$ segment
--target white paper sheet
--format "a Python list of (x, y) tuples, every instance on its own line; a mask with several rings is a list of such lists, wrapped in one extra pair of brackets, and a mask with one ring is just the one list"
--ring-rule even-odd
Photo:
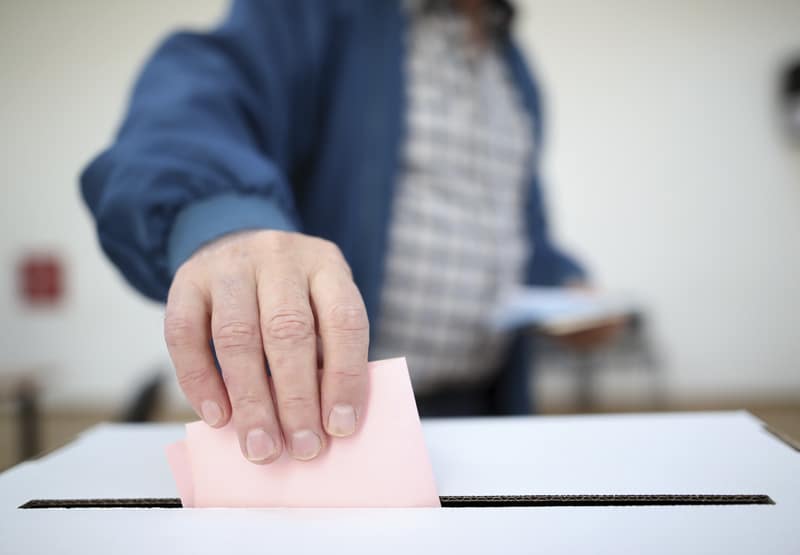
[(507, 330), (530, 326), (536, 326), (557, 333), (565, 333), (593, 327), (612, 319), (631, 314), (636, 308), (632, 301), (621, 296), (610, 295), (560, 287), (527, 287), (511, 290), (504, 295), (489, 317), (489, 327), (498, 330)]

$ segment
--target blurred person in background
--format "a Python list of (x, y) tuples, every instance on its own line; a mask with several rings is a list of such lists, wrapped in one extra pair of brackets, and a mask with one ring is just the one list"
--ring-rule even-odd
[[(97, 222), (101, 246), (131, 284), (149, 298), (166, 302), (165, 337), (180, 383), (191, 405), (209, 425), (219, 427), (233, 419), (245, 457), (266, 464), (286, 449), (298, 460), (315, 458), (328, 437), (354, 434), (365, 402), (367, 360), (406, 355), (421, 415), (517, 414), (530, 412), (528, 380), (531, 352), (528, 337), (491, 332), (484, 321), (502, 291), (519, 284), (585, 285), (585, 271), (551, 243), (538, 175), (543, 125), (537, 86), (510, 34), (513, 7), (505, 1), (237, 0), (223, 23), (210, 33), (175, 33), (157, 49), (137, 81), (126, 118), (113, 144), (88, 166), (81, 177), (83, 194)], [(212, 342), (222, 373), (216, 370)]]

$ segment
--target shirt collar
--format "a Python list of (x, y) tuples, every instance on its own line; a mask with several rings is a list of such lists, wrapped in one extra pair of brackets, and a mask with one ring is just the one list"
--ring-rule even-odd
[[(489, 8), (487, 18), (487, 24), (493, 35), (502, 37), (507, 36), (514, 18), (514, 7), (509, 0), (489, 0)], [(406, 6), (410, 14), (414, 17), (421, 17), (427, 14), (438, 11), (447, 11), (452, 10), (452, 0), (405, 0)]]

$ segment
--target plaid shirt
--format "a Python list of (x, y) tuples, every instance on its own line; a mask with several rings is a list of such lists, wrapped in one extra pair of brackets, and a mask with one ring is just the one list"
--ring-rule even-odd
[(512, 285), (521, 283), (530, 246), (525, 229), (523, 210), (533, 138), (528, 117), (499, 52), (490, 45), (481, 49), (471, 38), (468, 20), (448, 9), (427, 10), (413, 9), (408, 39), (406, 138), (393, 208), (378, 331), (372, 351), (374, 357), (407, 356), (415, 390), (419, 393), (431, 392), (454, 385), (466, 386), (484, 381), (497, 370), (508, 346), (509, 338), (489, 331), (485, 321), (499, 294)]

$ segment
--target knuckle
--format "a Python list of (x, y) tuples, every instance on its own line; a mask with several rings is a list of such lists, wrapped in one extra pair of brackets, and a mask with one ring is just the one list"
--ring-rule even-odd
[(180, 370), (176, 372), (179, 385), (184, 392), (193, 391), (207, 382), (209, 378), (210, 372), (207, 368), (192, 368), (190, 369)]
[(214, 278), (214, 288), (217, 293), (217, 302), (221, 303), (229, 309), (234, 310), (241, 310), (243, 302), (247, 300), (247, 292), (253, 280), (242, 267), (236, 266)]
[(193, 280), (202, 274), (202, 268), (199, 267), (197, 253), (195, 253), (181, 264), (177, 269), (173, 278), (170, 290), (190, 286), (193, 284)]
[(328, 319), (330, 328), (335, 331), (355, 333), (362, 333), (368, 331), (369, 326), (367, 316), (363, 307), (355, 304), (343, 304), (335, 304), (328, 312)]
[(186, 274), (191, 272), (186, 268), (190, 266), (190, 259), (183, 262), (176, 270), (169, 289), (167, 297), (169, 301), (174, 294), (174, 291), (181, 288), (185, 280), (186, 282)]
[(321, 254), (331, 257), (342, 257), (341, 249), (333, 242), (329, 240), (325, 239), (317, 239), (317, 248)]
[(214, 345), (217, 350), (227, 353), (251, 352), (261, 349), (261, 345), (258, 327), (256, 324), (242, 321), (231, 321), (220, 325), (214, 334)]
[(215, 260), (221, 260), (245, 258), (249, 250), (249, 245), (253, 231), (241, 231), (225, 235), (208, 243), (196, 251), (190, 260), (195, 259), (200, 260), (204, 259)]
[(292, 234), (282, 231), (270, 230), (268, 231), (264, 231), (261, 239), (266, 249), (275, 252), (283, 252), (290, 248), (292, 240)]
[(234, 410), (238, 412), (255, 409), (262, 410), (266, 405), (266, 400), (252, 391), (243, 391), (232, 398), (231, 403)]
[(308, 395), (298, 394), (289, 394), (281, 400), (281, 411), (300, 412), (309, 412), (316, 409), (316, 402), (314, 398)]
[(277, 309), (270, 314), (265, 324), (266, 335), (270, 341), (281, 343), (303, 343), (314, 337), (314, 327), (312, 318), (310, 312), (296, 308), (282, 307)]
[(317, 239), (316, 250), (319, 260), (322, 265), (327, 264), (340, 266), (349, 269), (343, 254), (338, 246), (334, 243), (328, 240), (322, 239)]
[(336, 368), (334, 369), (326, 369), (326, 373), (329, 380), (335, 384), (346, 385), (356, 384), (362, 381), (366, 374), (354, 368)]
[(179, 348), (194, 344), (199, 334), (199, 326), (191, 319), (180, 315), (168, 313), (165, 318), (164, 323), (164, 333), (166, 342), (168, 347)]

